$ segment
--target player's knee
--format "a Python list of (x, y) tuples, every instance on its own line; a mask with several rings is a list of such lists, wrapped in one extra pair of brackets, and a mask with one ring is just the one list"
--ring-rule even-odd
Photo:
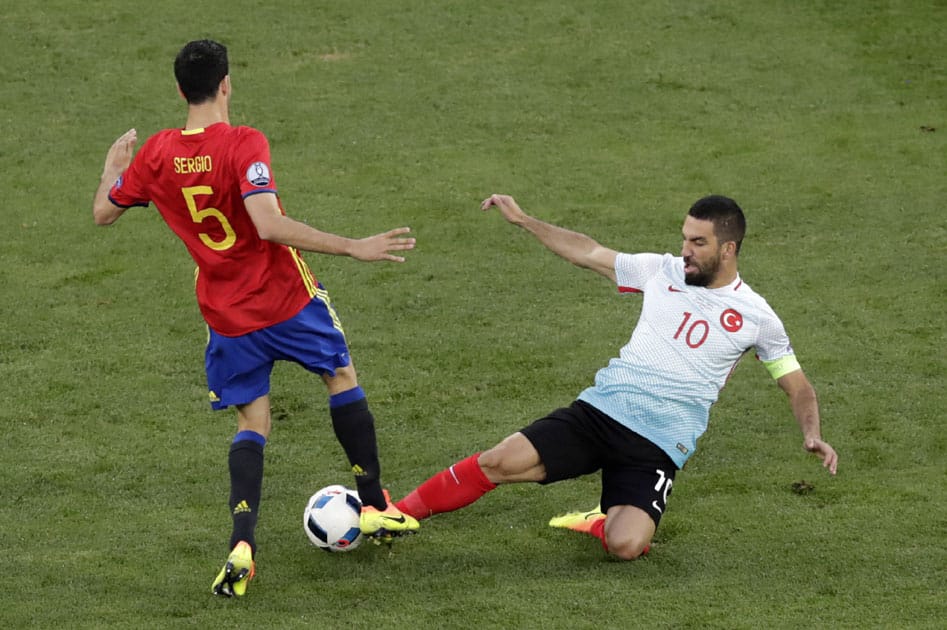
[(628, 535), (615, 536), (606, 535), (606, 544), (609, 553), (623, 560), (634, 560), (647, 553), (650, 546), (650, 540), (640, 536)]
[(478, 463), (485, 475), (489, 478), (498, 477), (502, 477), (509, 472), (510, 467), (505, 458), (504, 451), (501, 444), (481, 453), (478, 459)]
[(477, 462), (485, 475), (492, 483), (504, 483), (530, 481), (541, 479), (544, 472), (533, 447), (521, 436), (511, 436), (492, 448), (480, 454)]

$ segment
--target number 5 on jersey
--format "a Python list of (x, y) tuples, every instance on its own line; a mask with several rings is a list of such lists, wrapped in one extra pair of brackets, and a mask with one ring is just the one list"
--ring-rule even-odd
[(221, 251), (228, 249), (233, 246), (236, 240), (236, 234), (226, 217), (217, 208), (209, 207), (202, 209), (198, 209), (196, 196), (208, 196), (213, 194), (213, 189), (209, 186), (195, 186), (182, 188), (187, 207), (194, 222), (201, 225), (208, 220), (218, 221), (225, 235), (222, 240), (216, 241), (206, 232), (200, 232), (198, 235), (202, 243), (212, 250)]

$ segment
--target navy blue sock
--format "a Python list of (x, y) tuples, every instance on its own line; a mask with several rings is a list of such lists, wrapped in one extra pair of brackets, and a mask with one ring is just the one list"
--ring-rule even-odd
[(228, 460), (231, 484), (229, 504), (232, 516), (233, 526), (230, 544), (230, 550), (241, 540), (248, 542), (256, 555), (255, 531), (262, 489), (265, 438), (261, 434), (251, 431), (241, 431), (236, 434), (230, 448)]
[(380, 480), (380, 466), (373, 418), (363, 391), (360, 386), (341, 393), (330, 396), (330, 412), (334, 431), (339, 442), (345, 452), (352, 467), (359, 496), (363, 503), (384, 510), (387, 506), (382, 491)]

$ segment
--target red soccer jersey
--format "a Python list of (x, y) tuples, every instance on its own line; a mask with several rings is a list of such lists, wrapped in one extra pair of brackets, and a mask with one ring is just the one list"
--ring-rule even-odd
[(109, 197), (114, 204), (123, 207), (155, 205), (167, 224), (181, 239), (198, 266), (196, 289), (198, 304), (205, 320), (212, 329), (225, 336), (237, 336), (289, 319), (301, 310), (315, 294), (316, 281), (298, 252), (293, 248), (261, 239), (242, 201), (251, 194), (277, 193), (271, 170), (268, 141), (260, 131), (247, 127), (218, 123), (204, 129), (189, 130), (169, 129), (155, 134), (145, 142), (126, 171), (111, 189)]

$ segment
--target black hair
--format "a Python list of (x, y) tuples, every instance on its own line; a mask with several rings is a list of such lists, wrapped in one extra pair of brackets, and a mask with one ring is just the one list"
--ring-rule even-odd
[(174, 74), (182, 93), (189, 104), (199, 104), (215, 98), (221, 82), (229, 73), (229, 66), (226, 47), (215, 41), (205, 39), (188, 42), (179, 52), (174, 61)]
[(695, 202), (689, 210), (688, 215), (696, 219), (709, 221), (713, 223), (715, 236), (720, 244), (733, 240), (736, 245), (736, 251), (738, 255), (746, 229), (746, 221), (742, 210), (733, 199), (719, 195), (711, 195), (702, 198)]

